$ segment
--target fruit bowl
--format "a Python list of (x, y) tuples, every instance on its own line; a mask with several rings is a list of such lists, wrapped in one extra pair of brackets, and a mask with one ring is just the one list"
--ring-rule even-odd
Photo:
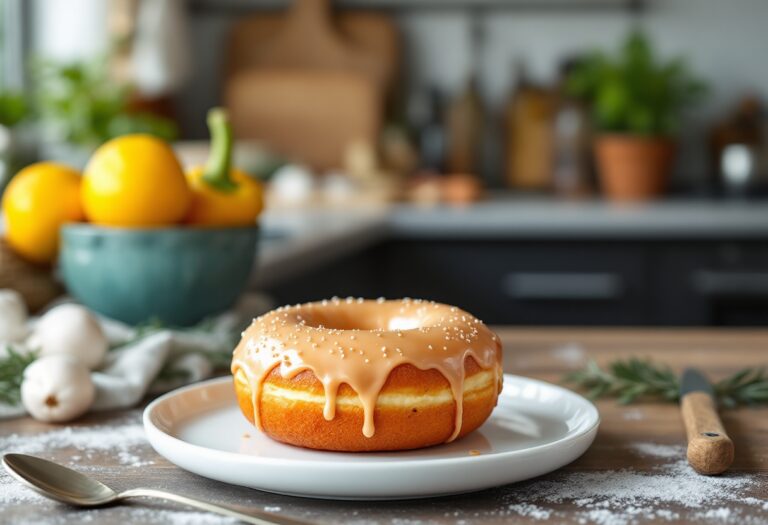
[(168, 227), (140, 229), (97, 226), (86, 224), (69, 224), (62, 227), (60, 265), (64, 282), (70, 294), (86, 306), (105, 316), (134, 325), (154, 318), (170, 326), (188, 326), (231, 307), (247, 287), (257, 250), (258, 230), (257, 226), (217, 228)]

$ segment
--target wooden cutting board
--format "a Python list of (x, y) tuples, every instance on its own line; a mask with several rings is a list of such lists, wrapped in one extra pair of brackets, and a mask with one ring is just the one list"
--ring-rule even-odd
[(287, 13), (259, 13), (237, 21), (232, 27), (228, 48), (226, 71), (227, 77), (256, 68), (355, 70), (368, 75), (378, 83), (384, 92), (392, 89), (399, 69), (400, 43), (398, 31), (391, 17), (385, 14), (366, 11), (350, 11), (332, 12), (330, 0), (297, 0)]
[(305, 163), (318, 170), (339, 169), (346, 148), (358, 140), (371, 144), (376, 143), (381, 122), (381, 97), (376, 83), (364, 73), (351, 71), (257, 69), (232, 75), (227, 85), (225, 97), (236, 136), (265, 142), (275, 151), (293, 161)]

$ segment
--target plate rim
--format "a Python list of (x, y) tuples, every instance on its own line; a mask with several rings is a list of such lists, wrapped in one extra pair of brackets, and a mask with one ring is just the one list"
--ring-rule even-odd
[[(557, 440), (526, 448), (478, 455), (440, 458), (413, 458), (405, 459), (397, 458), (398, 451), (380, 452), (384, 454), (391, 454), (394, 461), (381, 461), (381, 457), (372, 462), (360, 454), (360, 461), (339, 463), (330, 458), (313, 460), (293, 458), (282, 458), (258, 456), (217, 449), (189, 442), (175, 436), (158, 427), (150, 418), (159, 405), (176, 396), (192, 390), (208, 388), (232, 381), (232, 376), (223, 376), (184, 386), (166, 393), (152, 401), (143, 411), (142, 420), (146, 436), (154, 449), (152, 435), (168, 442), (174, 446), (186, 449), (192, 453), (199, 451), (228, 460), (244, 461), (254, 465), (266, 465), (324, 469), (385, 470), (398, 469), (404, 462), (411, 466), (453, 466), (497, 461), (514, 457), (524, 457), (531, 454), (538, 454), (568, 442), (577, 441), (596, 431), (601, 422), (600, 414), (596, 406), (589, 399), (567, 388), (541, 380), (513, 374), (503, 374), (504, 380), (521, 380), (534, 383), (538, 386), (557, 390), (567, 396), (572, 396), (588, 410), (592, 423), (573, 433), (569, 433)], [(317, 450), (294, 447), (319, 454), (340, 454), (357, 455), (361, 453)], [(282, 443), (286, 446), (294, 446)], [(205, 413), (201, 411), (198, 415)]]

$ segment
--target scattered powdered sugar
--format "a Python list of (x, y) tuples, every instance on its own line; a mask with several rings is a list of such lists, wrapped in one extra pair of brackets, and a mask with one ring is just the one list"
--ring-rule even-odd
[(582, 346), (574, 343), (567, 344), (555, 347), (551, 352), (551, 357), (557, 359), (563, 363), (574, 367), (583, 364), (586, 360), (586, 354)]
[[(27, 523), (38, 525), (67, 525), (71, 523), (100, 523), (106, 520), (109, 514), (115, 522), (122, 521), (128, 523), (161, 523), (167, 525), (234, 525), (240, 521), (210, 513), (186, 510), (161, 509), (157, 507), (124, 506), (92, 511), (78, 511), (40, 518), (39, 512), (35, 513), (33, 518)], [(0, 510), (4, 507), (27, 504), (43, 504), (48, 500), (20, 483), (4, 472), (0, 470)], [(265, 510), (274, 512), (280, 507), (265, 507)], [(1, 518), (0, 523), (4, 523)]]
[(719, 507), (721, 508), (711, 509), (701, 513), (697, 513), (697, 517), (701, 519), (715, 520), (720, 521), (727, 521), (731, 518), (732, 514), (731, 509), (724, 507)]
[[(749, 505), (754, 505), (760, 507), (763, 511), (768, 511), (768, 499), (760, 499), (751, 497), (743, 498), (743, 502)], [(765, 496), (768, 498), (768, 495)]]
[(701, 507), (714, 502), (737, 499), (741, 490), (749, 488), (754, 481), (746, 477), (707, 477), (697, 474), (691, 470), (684, 458), (649, 472), (628, 471), (604, 471), (569, 473), (565, 476), (565, 481), (543, 481), (536, 483), (538, 497), (548, 502), (555, 503), (566, 501), (575, 501), (585, 507), (609, 507), (613, 509), (623, 509), (633, 506), (643, 506), (649, 503), (671, 503), (690, 508)]
[(645, 415), (643, 411), (638, 409), (628, 409), (622, 412), (622, 418), (627, 421), (640, 421), (645, 419)]
[(0, 470), (0, 508), (5, 506), (40, 501), (44, 500), (44, 498), (21, 484), (3, 471), (5, 470)]
[(646, 442), (630, 443), (630, 449), (638, 455), (659, 458), (676, 458), (685, 457), (686, 448), (680, 445), (665, 445)]
[(72, 463), (94, 458), (98, 454), (107, 453), (116, 458), (120, 464), (135, 467), (145, 466), (153, 462), (142, 460), (136, 449), (141, 446), (148, 446), (142, 425), (139, 417), (127, 417), (109, 426), (81, 426), (65, 427), (34, 434), (12, 434), (0, 437), (0, 450), (35, 455), (43, 454), (55, 449), (75, 449), (78, 453), (69, 457)]
[(548, 520), (552, 514), (552, 510), (543, 508), (536, 505), (525, 503), (520, 504), (513, 504), (508, 506), (508, 510), (519, 515), (528, 517), (535, 520)]
[[(574, 515), (557, 509), (559, 505), (568, 504), (577, 506), (576, 516), (578, 523), (605, 525), (628, 525), (639, 522), (680, 520), (682, 511), (690, 518), (717, 523), (767, 523), (768, 502), (750, 494), (759, 488), (757, 479), (746, 475), (702, 476), (692, 471), (685, 458), (685, 447), (642, 442), (630, 444), (630, 448), (636, 455), (664, 460), (662, 464), (648, 471), (618, 470), (587, 472), (566, 472), (544, 479), (531, 482), (520, 491), (512, 490), (502, 498), (509, 500), (506, 510), (489, 512), (488, 516), (517, 516), (542, 521)], [(678, 508), (680, 512), (672, 511), (670, 507)], [(745, 516), (744, 507), (751, 512)], [(759, 517), (751, 516), (753, 510)]]
[(152, 508), (133, 507), (129, 509), (130, 522), (136, 523), (145, 522), (163, 523), (169, 525), (233, 525), (241, 522), (233, 518), (228, 518), (215, 514), (196, 511), (166, 510)]
[[(744, 474), (734, 474), (712, 477), (698, 475), (686, 463), (684, 446), (642, 442), (627, 444), (629, 452), (646, 459), (651, 466), (646, 470), (617, 469), (594, 471), (561, 471), (542, 478), (497, 489), (488, 495), (488, 507), (470, 510), (448, 503), (444, 518), (455, 525), (485, 520), (497, 522), (525, 518), (529, 521), (575, 522), (586, 525), (631, 525), (636, 523), (685, 521), (707, 523), (758, 525), (768, 523), (768, 502), (761, 492), (761, 477)], [(106, 454), (116, 458), (122, 466), (135, 467), (151, 463), (144, 460), (148, 446), (137, 414), (135, 413), (108, 426), (65, 427), (37, 434), (0, 436), (0, 450), (48, 456), (57, 450), (71, 450), (70, 465), (98, 476), (98, 469), (87, 464), (98, 464), (99, 456)], [(206, 513), (135, 505), (74, 514), (69, 512), (33, 521), (38, 525), (64, 525), (76, 516), (80, 523), (97, 523), (108, 516), (114, 521), (201, 525), (233, 524), (233, 520)], [(0, 508), (14, 505), (39, 506), (43, 498), (15, 481), (7, 474), (0, 472)], [(407, 510), (381, 521), (358, 517), (358, 512), (348, 509), (344, 522), (404, 525), (430, 522), (410, 517)], [(282, 512), (282, 506), (263, 505), (266, 512)]]
[[(79, 470), (89, 470), (89, 466), (83, 462), (94, 459), (101, 454), (108, 454), (122, 465), (134, 467), (139, 467), (154, 463), (142, 459), (139, 453), (141, 447), (148, 447), (138, 413), (130, 414), (111, 426), (83, 426), (65, 427), (34, 434), (13, 434), (0, 436), (0, 451), (47, 456), (53, 451), (67, 449), (77, 451), (69, 457), (69, 464)], [(0, 472), (0, 505), (38, 501), (43, 498), (17, 482), (4, 472)]]
[[(63, 427), (48, 431), (32, 434), (13, 434), (0, 436), (0, 451), (22, 453), (49, 457), (57, 451), (70, 450), (75, 452), (67, 457), (69, 465), (88, 474), (93, 473), (97, 477), (102, 468), (95, 466), (100, 455), (107, 454), (121, 465), (128, 467), (139, 467), (155, 463), (141, 458), (149, 448), (140, 419), (140, 412), (133, 411), (108, 426), (81, 426)], [(75, 513), (77, 523), (99, 523), (109, 515), (116, 521), (124, 521), (128, 523), (147, 522), (175, 525), (228, 525), (238, 523), (237, 520), (205, 512), (136, 506), (122, 506), (95, 511), (73, 511), (41, 518), (38, 512), (30, 522), (39, 525), (64, 525), (75, 521)], [(0, 468), (0, 510), (12, 506), (33, 504), (37, 506), (48, 500), (20, 483)], [(267, 512), (278, 512), (282, 508), (275, 506), (265, 506)]]
[(13, 524), (44, 525), (69, 525), (73, 523), (84, 524), (98, 524), (106, 521), (132, 523), (156, 523), (166, 525), (235, 525), (241, 522), (233, 518), (224, 517), (216, 514), (198, 511), (161, 509), (156, 507), (150, 507), (128, 506), (121, 506), (95, 510), (77, 510), (65, 511), (59, 514), (40, 517), (36, 515), (33, 519), (17, 521)]

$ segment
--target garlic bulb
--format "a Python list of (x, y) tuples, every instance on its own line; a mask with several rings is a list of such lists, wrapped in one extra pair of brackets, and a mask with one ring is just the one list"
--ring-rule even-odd
[(73, 357), (62, 355), (51, 355), (37, 359), (25, 369), (21, 390), (22, 405), (36, 419), (48, 422), (62, 422), (71, 420), (85, 413), (93, 403), (95, 396), (95, 388), (88, 368)]
[(19, 342), (25, 338), (28, 330), (26, 324), (28, 316), (26, 306), (23, 299), (19, 293), (14, 290), (8, 289), (2, 289), (0, 292), (0, 341), (5, 342)]
[(42, 356), (61, 354), (76, 358), (90, 369), (97, 368), (102, 362), (108, 347), (108, 341), (101, 327), (93, 314), (85, 307), (74, 304), (63, 304), (52, 309), (43, 315), (36, 326), (33, 338), (34, 343), (40, 350)]

